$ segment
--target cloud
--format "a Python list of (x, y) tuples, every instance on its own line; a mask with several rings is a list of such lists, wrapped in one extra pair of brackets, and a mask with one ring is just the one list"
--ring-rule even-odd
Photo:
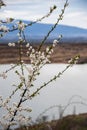
[[(45, 0), (41, 2), (41, 0), (24, 0), (26, 1), (22, 0), (17, 0), (17, 2), (14, 1), (16, 0), (6, 0), (4, 1), (9, 3), (8, 4), (5, 9), (5, 10), (3, 9), (1, 13), (0, 11), (1, 16), (0, 14), (0, 18), (12, 17), (18, 19), (33, 20), (34, 20), (41, 17), (49, 12), (51, 6), (55, 5), (53, 4), (58, 4), (61, 2), (55, 2), (58, 0)], [(51, 23), (54, 21), (55, 15), (59, 15), (57, 13), (59, 12), (55, 12), (55, 14), (51, 15), (54, 17), (51, 19)], [(46, 22), (48, 21), (43, 21)], [(63, 1), (65, 0), (61, 0)]]
[(0, 19), (3, 19), (4, 17), (4, 19), (8, 17), (8, 18), (12, 17), (10, 18), (18, 19), (29, 20), (33, 20), (33, 21), (42, 17), (43, 16), (42, 13), (38, 13), (31, 11), (22, 11), (24, 10), (20, 11), (22, 10), (18, 11), (6, 10), (2, 11), (4, 12), (0, 12)]
[(1, 14), (3, 15), (0, 15), (1, 18), (2, 16), (2, 19), (4, 15), (4, 18), (9, 17), (16, 18), (16, 17), (20, 17), (20, 15), (25, 16), (23, 15), (27, 15), (28, 12), (24, 11), (16, 11), (8, 10), (4, 10)]
[[(56, 3), (61, 3), (61, 0), (57, 1), (59, 0), (43, 0), (45, 1), (37, 0), (16, 0), (18, 1), (12, 0), (4, 0), (4, 2), (8, 5), (13, 5), (17, 4), (15, 5), (26, 4), (32, 4), (32, 5), (36, 4), (36, 5), (40, 3), (40, 4), (47, 3), (47, 5), (53, 4)], [(62, 0), (62, 4), (64, 1), (66, 0)]]
[(7, 5), (10, 4), (8, 5), (21, 4), (25, 4), (28, 3), (26, 4), (34, 2), (37, 2), (35, 1), (40, 2), (40, 0), (16, 0), (18, 1), (12, 0), (4, 0), (4, 1)]
[(75, 26), (83, 28), (87, 28), (87, 21), (86, 14), (87, 16), (86, 12), (69, 12), (71, 13), (67, 13), (64, 17), (63, 21), (61, 23), (63, 24)]
[[(62, 8), (65, 1), (66, 0), (42, 0), (44, 1), (40, 0), (4, 0), (7, 4), (7, 6), (2, 8), (0, 14), (0, 19), (2, 19), (8, 17), (12, 17), (17, 19), (30, 20), (35, 20), (41, 17), (49, 12), (49, 8), (54, 5), (54, 4), (58, 6), (58, 9), (54, 11), (54, 12), (50, 17), (43, 20), (42, 22), (47, 23), (55, 23), (55, 20), (56, 22), (58, 16), (61, 11), (61, 7)], [(68, 2), (70, 3), (65, 12), (64, 17), (62, 21), (60, 23), (69, 25), (82, 27), (87, 28), (87, 17), (86, 19), (87, 13), (87, 9), (81, 8), (81, 4), (79, 2), (82, 0), (72, 0)]]
[(66, 18), (67, 18), (80, 17), (85, 15), (85, 13), (83, 12), (71, 12), (66, 14)]

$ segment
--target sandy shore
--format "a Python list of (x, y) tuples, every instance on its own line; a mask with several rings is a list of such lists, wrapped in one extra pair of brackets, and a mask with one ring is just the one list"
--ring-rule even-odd
[[(80, 55), (80, 58), (79, 63), (84, 64), (82, 63), (87, 63), (87, 44), (59, 44), (55, 49), (53, 55), (52, 53), (51, 59), (52, 63), (68, 63), (68, 60), (77, 55)], [(18, 62), (19, 56), (18, 47), (8, 47), (7, 45), (1, 44), (0, 45), (0, 64), (1, 64), (17, 63)], [(26, 48), (24, 47), (23, 51), (24, 55), (23, 53), (23, 60), (26, 62), (24, 63), (29, 63), (29, 59), (26, 55)], [(37, 46), (33, 46), (36, 48), (38, 48), (38, 44)], [(43, 47), (43, 50), (46, 46), (45, 44)]]

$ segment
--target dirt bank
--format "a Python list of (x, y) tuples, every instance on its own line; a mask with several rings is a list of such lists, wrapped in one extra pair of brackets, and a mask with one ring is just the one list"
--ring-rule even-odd
[[(55, 49), (53, 55), (52, 53), (51, 59), (52, 63), (67, 63), (69, 59), (79, 54), (80, 56), (80, 58), (79, 63), (84, 64), (82, 63), (87, 63), (87, 44), (59, 44)], [(0, 45), (0, 64), (15, 63), (17, 63), (19, 58), (19, 54), (18, 47), (8, 47), (7, 45), (1, 44)], [(30, 63), (29, 59), (26, 55), (26, 49), (24, 46), (23, 51), (24, 55), (23, 53), (23, 59), (25, 62), (26, 63)], [(35, 49), (36, 48), (38, 48), (38, 45), (35, 46), (34, 44)], [(45, 44), (43, 48), (43, 51), (46, 46)]]

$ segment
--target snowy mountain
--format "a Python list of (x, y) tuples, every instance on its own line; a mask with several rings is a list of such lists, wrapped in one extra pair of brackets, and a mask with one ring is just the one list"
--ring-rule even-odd
[[(55, 29), (50, 35), (47, 41), (50, 42), (53, 40), (58, 38), (58, 35), (62, 34), (63, 36), (63, 37), (61, 41), (61, 42), (76, 43), (86, 43), (87, 41), (87, 29), (84, 29), (76, 27), (63, 25), (57, 25), (57, 27)], [(25, 30), (25, 34), (27, 41), (36, 43), (40, 42), (52, 27), (54, 25), (50, 24), (36, 23), (37, 24), (33, 24), (33, 25), (26, 28)], [(17, 35), (18, 31), (17, 30), (12, 32), (7, 33), (4, 37), (0, 39), (0, 43), (16, 42), (18, 40), (18, 36)], [(12, 24), (8, 24), (9, 29), (14, 23), (14, 21)], [(24, 21), (25, 23), (29, 23), (29, 21)]]

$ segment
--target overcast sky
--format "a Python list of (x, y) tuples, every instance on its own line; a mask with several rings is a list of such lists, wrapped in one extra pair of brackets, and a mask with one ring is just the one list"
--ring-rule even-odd
[[(51, 17), (47, 18), (42, 22), (45, 23), (53, 23), (55, 22), (58, 15), (61, 11), (61, 8), (63, 8), (63, 3), (64, 5), (65, 0), (3, 0), (6, 4), (7, 6), (0, 9), (0, 19), (3, 19), (5, 17), (12, 17), (17, 19), (32, 20), (36, 20), (36, 19), (41, 17), (47, 13), (48, 11), (49, 13), (49, 9), (53, 4), (57, 5), (57, 7), (56, 12), (55, 10)], [(59, 23), (61, 24), (69, 25), (85, 28), (87, 28), (87, 0), (69, 0), (69, 5), (66, 9), (65, 14), (63, 19), (64, 20)]]

